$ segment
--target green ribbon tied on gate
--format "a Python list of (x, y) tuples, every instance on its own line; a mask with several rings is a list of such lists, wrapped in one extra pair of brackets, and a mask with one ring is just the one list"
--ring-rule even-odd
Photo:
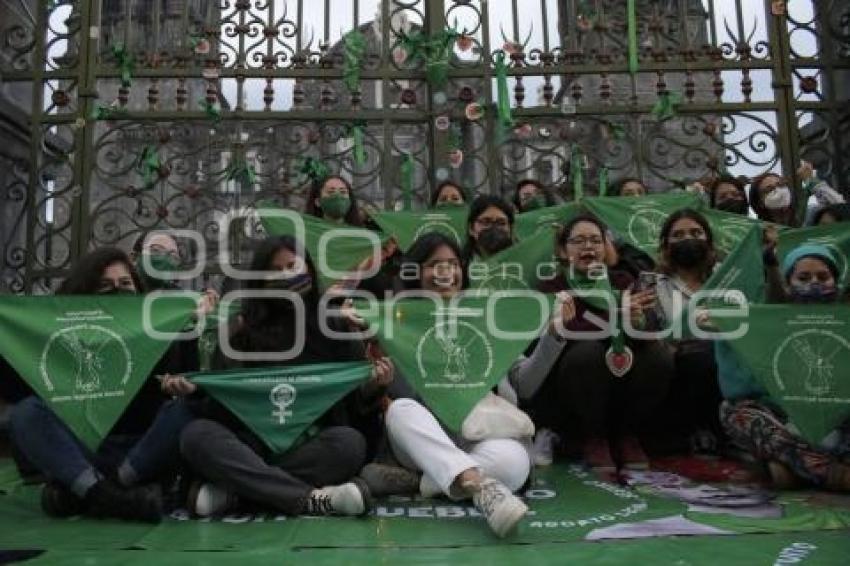
[(310, 157), (306, 157), (299, 171), (300, 173), (305, 175), (311, 182), (320, 182), (329, 176), (330, 171), (326, 164), (316, 158)]
[(221, 120), (221, 107), (216, 103), (210, 101), (204, 98), (198, 100), (199, 105), (208, 119), (214, 122), (217, 122)]
[(503, 139), (505, 130), (513, 127), (514, 123), (511, 110), (509, 89), (507, 79), (507, 66), (505, 62), (505, 53), (499, 52), (494, 59), (494, 69), (497, 81), (497, 135), (498, 139)]
[(96, 105), (93, 110), (92, 115), (92, 120), (109, 120), (129, 113), (125, 107), (110, 106)]
[(361, 166), (366, 163), (366, 155), (364, 143), (365, 137), (365, 124), (361, 122), (356, 122), (350, 127), (350, 132), (353, 140), (354, 158), (355, 163)]
[(120, 72), (121, 83), (123, 87), (128, 87), (131, 85), (132, 75), (134, 68), (134, 60), (132, 54), (129, 53), (123, 44), (112, 45), (111, 51)]
[(143, 148), (138, 161), (137, 169), (143, 177), (145, 188), (150, 188), (154, 183), (159, 174), (162, 164), (155, 146), (148, 145)]
[(608, 167), (603, 166), (599, 171), (599, 188), (598, 195), (601, 197), (607, 196), (608, 187), (609, 179), (609, 171)]
[(235, 180), (245, 182), (253, 186), (256, 182), (256, 171), (253, 165), (249, 165), (244, 158), (237, 157), (231, 162), (226, 170), (225, 180)]
[(452, 29), (445, 29), (432, 36), (428, 36), (419, 31), (409, 34), (401, 34), (400, 46), (404, 49), (411, 61), (419, 60), (424, 61), (427, 81), (434, 89), (439, 90), (446, 86), (448, 79), (449, 63), (453, 46), (460, 34)]
[(366, 52), (366, 39), (359, 29), (355, 29), (344, 36), (344, 53), (343, 82), (348, 90), (353, 93), (359, 90), (360, 86), (360, 76), (362, 60)]
[(414, 161), (413, 157), (411, 153), (407, 153), (401, 167), (401, 179), (402, 201), (404, 210), (411, 210), (412, 206)]
[(638, 34), (637, 23), (636, 0), (628, 0), (627, 5), (628, 50), (628, 65), (629, 71), (633, 76), (637, 73), (639, 68), (638, 53)]
[(583, 183), (584, 185), (582, 162), (582, 156), (581, 151), (578, 145), (573, 145), (571, 152), (570, 166), (570, 170), (572, 178), (573, 192), (573, 197), (575, 202), (579, 202), (583, 197)]
[(667, 91), (659, 95), (659, 99), (651, 110), (651, 114), (659, 120), (665, 120), (677, 116), (678, 112), (678, 107), (682, 102), (681, 94)]
[(625, 129), (622, 124), (606, 121), (605, 126), (607, 129), (609, 136), (615, 140), (619, 141), (625, 139), (626, 135), (625, 133)]

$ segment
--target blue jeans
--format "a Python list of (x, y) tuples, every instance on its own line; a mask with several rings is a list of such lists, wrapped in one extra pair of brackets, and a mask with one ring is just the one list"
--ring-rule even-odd
[(32, 396), (22, 400), (12, 408), (10, 419), (11, 439), (22, 454), (47, 477), (63, 485), (81, 497), (108, 471), (116, 471), (121, 483), (128, 485), (154, 478), (163, 471), (174, 466), (179, 459), (179, 440), (182, 429), (195, 417), (182, 400), (169, 401), (162, 406), (145, 435), (110, 435), (105, 438), (96, 452), (92, 452), (79, 442), (70, 430), (40, 398)]

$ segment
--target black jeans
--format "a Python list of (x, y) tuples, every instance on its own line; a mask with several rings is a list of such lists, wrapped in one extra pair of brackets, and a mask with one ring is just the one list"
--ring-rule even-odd
[(532, 403), (532, 412), (538, 425), (555, 429), (560, 435), (579, 439), (615, 437), (641, 433), (647, 419), (658, 407), (666, 395), (673, 376), (672, 354), (664, 344), (652, 342), (640, 343), (633, 346), (634, 362), (632, 369), (623, 377), (616, 377), (608, 370), (604, 357), (609, 345), (608, 341), (576, 341), (567, 346)]
[(275, 464), (269, 463), (227, 427), (213, 420), (200, 419), (188, 424), (181, 436), (181, 453), (189, 465), (199, 474), (220, 486), (232, 491), (242, 498), (256, 505), (274, 508), (290, 515), (300, 514), (311, 491), (316, 487), (343, 483), (353, 477), (364, 465), (366, 457), (366, 443), (362, 434), (350, 427), (329, 427), (302, 444), (275, 458)]

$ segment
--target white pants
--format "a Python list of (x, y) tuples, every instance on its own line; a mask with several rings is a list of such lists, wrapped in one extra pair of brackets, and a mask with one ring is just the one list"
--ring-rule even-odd
[(451, 488), (457, 476), (466, 470), (476, 468), (484, 475), (500, 481), (512, 491), (518, 490), (527, 480), (530, 470), (530, 460), (528, 452), (519, 441), (511, 439), (490, 439), (474, 443), (467, 453), (455, 445), (429, 410), (414, 400), (408, 399), (399, 399), (392, 402), (386, 413), (385, 420), (390, 445), (398, 462), (406, 468), (423, 472), (421, 490), (424, 495), (442, 492), (455, 499), (463, 498), (462, 494)]

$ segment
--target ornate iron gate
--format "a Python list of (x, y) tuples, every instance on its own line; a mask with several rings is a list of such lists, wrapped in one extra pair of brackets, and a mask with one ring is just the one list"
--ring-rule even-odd
[[(306, 156), (318, 157), (353, 180), (356, 194), (368, 207), (393, 207), (410, 198), (421, 207), (433, 186), (445, 178), (458, 181), (471, 192), (509, 192), (520, 178), (535, 177), (570, 199), (569, 169), (581, 166), (587, 193), (594, 192), (599, 177), (641, 176), (655, 191), (723, 171), (749, 176), (773, 170), (793, 178), (800, 158), (810, 159), (835, 187), (850, 188), (850, 3), (843, 0), (804, 1), (784, 2), (737, 0), (636, 0), (631, 23), (628, 0), (9, 0), (1, 10), (2, 32), (0, 114), (17, 134), (3, 136), (0, 206), (2, 250), (0, 287), (13, 292), (45, 292), (85, 250), (97, 245), (125, 245), (154, 226), (197, 230), (215, 251), (219, 219), (229, 211), (271, 198), (295, 208), (303, 203), (306, 178), (301, 171)], [(514, 125), (507, 127), (497, 110), (497, 65), (504, 52)], [(440, 49), (416, 51), (413, 40), (448, 41), (446, 84), (432, 77)], [(414, 162), (413, 187), (403, 187), (399, 170), (409, 154)], [(358, 28), (365, 43), (346, 48), (345, 32)], [(657, 100), (667, 99), (671, 117), (660, 116)], [(474, 104), (480, 101), (486, 112), (477, 119)], [(356, 66), (360, 80), (347, 79)], [(629, 30), (637, 34), (630, 50)]]

